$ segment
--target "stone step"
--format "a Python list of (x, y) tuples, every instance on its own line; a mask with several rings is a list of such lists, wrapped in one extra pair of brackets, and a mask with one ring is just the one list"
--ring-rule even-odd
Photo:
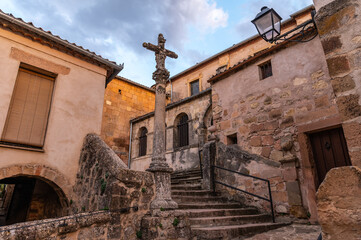
[(192, 232), (193, 236), (195, 236), (197, 240), (206, 239), (210, 240), (215, 240), (232, 239), (232, 238), (248, 236), (258, 233), (264, 232), (290, 224), (291, 223), (253, 223), (251, 224), (236, 225), (222, 226), (196, 227), (192, 227)]
[(269, 222), (272, 221), (272, 217), (270, 215), (266, 214), (256, 214), (254, 215), (246, 215), (224, 216), (218, 216), (195, 218), (189, 218), (192, 227), (213, 226), (237, 225), (255, 223)]
[(202, 188), (201, 184), (186, 184), (180, 185), (181, 184), (177, 185), (171, 185), (171, 190), (202, 190)]
[(228, 203), (230, 202), (224, 203), (220, 203), (214, 202), (216, 203), (182, 203), (178, 204), (178, 208), (181, 209), (221, 209), (228, 208), (226, 209), (238, 208), (242, 208), (243, 206), (239, 203)]
[(244, 215), (248, 215), (257, 214), (259, 213), (258, 209), (254, 208), (244, 207), (246, 208), (228, 209), (229, 208), (223, 209), (190, 209), (178, 210), (176, 211), (180, 211), (184, 213), (190, 218), (212, 217), (223, 216), (229, 216)]
[(172, 199), (178, 203), (200, 203), (207, 202), (205, 203), (217, 202), (222, 203), (229, 202), (229, 200), (227, 198), (219, 196), (181, 196), (177, 195), (179, 196), (172, 196)]
[(172, 190), (171, 192), (172, 196), (176, 197), (180, 195), (181, 196), (220, 196), (220, 194), (222, 193), (218, 192), (213, 193), (213, 191), (203, 190)]
[(186, 179), (172, 180), (171, 184), (174, 185), (192, 184), (197, 184), (202, 182), (202, 179), (200, 178), (196, 178), (192, 179)]
[(182, 172), (178, 172), (171, 174), (171, 179), (183, 178), (188, 177), (200, 176), (203, 174), (198, 170), (194, 171)]

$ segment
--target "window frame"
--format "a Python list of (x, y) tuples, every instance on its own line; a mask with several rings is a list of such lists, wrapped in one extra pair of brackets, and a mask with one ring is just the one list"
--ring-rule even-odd
[[(190, 92), (190, 96), (192, 96), (196, 95), (200, 93), (200, 79), (195, 79), (197, 80), (194, 80), (190, 82), (189, 83)], [(198, 92), (194, 93), (193, 93), (192, 89), (193, 91), (193, 89), (192, 85), (197, 82), (198, 84)]]
[(177, 143), (177, 147), (182, 147), (189, 146), (189, 118), (187, 114), (182, 114), (178, 116), (177, 127), (177, 140), (176, 138)]
[[(20, 63), (16, 77), (14, 86), (11, 97), (10, 104), (9, 104), (6, 118), (5, 122), (0, 138), (0, 146), (3, 147), (34, 151), (44, 152), (43, 147), (44, 149), (46, 138), (47, 132), (49, 125), (49, 119), (52, 107), (52, 104), (55, 90), (55, 86), (57, 74), (41, 69), (25, 63)], [(20, 80), (19, 79), (20, 72), (24, 72), (50, 81), (53, 83), (49, 92), (48, 106), (45, 118), (44, 119), (43, 131), (44, 131), (41, 141), (41, 144), (23, 143), (20, 141), (15, 141), (17, 140), (11, 141), (7, 140), (5, 135), (7, 134), (10, 118), (12, 113), (15, 100), (15, 96), (17, 89)], [(38, 101), (35, 106), (38, 106)]]
[(146, 156), (147, 154), (147, 143), (148, 137), (147, 139), (148, 131), (146, 127), (141, 127), (139, 131), (139, 150), (138, 155), (139, 157)]
[(258, 65), (260, 80), (263, 80), (272, 76), (273, 76), (273, 71), (272, 66), (271, 59), (268, 60)]

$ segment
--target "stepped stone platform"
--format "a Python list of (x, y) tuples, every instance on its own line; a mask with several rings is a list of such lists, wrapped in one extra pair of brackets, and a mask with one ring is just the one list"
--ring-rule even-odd
[(272, 223), (272, 219), (270, 214), (261, 213), (257, 208), (244, 206), (241, 203), (229, 200), (218, 192), (215, 193), (202, 189), (202, 179), (200, 170), (192, 170), (184, 172), (176, 172), (171, 175), (171, 189), (172, 197), (178, 204), (178, 211), (185, 214), (189, 217), (192, 233), (193, 240), (210, 239), (216, 240), (227, 239), (245, 239), (250, 236), (288, 225), (289, 222)]

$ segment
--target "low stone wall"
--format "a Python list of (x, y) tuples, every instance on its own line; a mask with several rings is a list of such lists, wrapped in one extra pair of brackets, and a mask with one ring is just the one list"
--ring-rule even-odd
[(47, 239), (51, 240), (60, 239), (119, 239), (114, 236), (114, 231), (111, 225), (112, 215), (110, 212), (102, 211), (97, 211), (99, 212), (77, 214), (60, 218), (48, 219), (15, 224), (3, 227), (0, 228), (0, 238), (3, 239), (14, 240), (25, 239), (30, 240)]
[(80, 167), (77, 176), (77, 180), (74, 189), (75, 197), (71, 201), (71, 210), (73, 213), (94, 211), (101, 210), (109, 210), (114, 211), (125, 208), (137, 207), (138, 211), (127, 214), (114, 215), (112, 219), (112, 223), (111, 227), (114, 231), (114, 236), (120, 239), (136, 239), (136, 231), (139, 231), (142, 217), (149, 211), (149, 205), (154, 196), (154, 183), (153, 174), (149, 172), (140, 172), (127, 169), (125, 165), (113, 151), (95, 134), (88, 134), (84, 142), (80, 160)]
[(332, 169), (328, 172), (325, 179), (318, 189), (317, 196), (317, 204), (319, 221), (322, 227), (323, 240), (338, 240), (355, 239), (353, 240), (361, 239), (361, 169), (357, 167), (341, 167)]
[[(301, 195), (295, 166), (296, 160), (290, 159), (281, 163), (269, 160), (242, 150), (236, 145), (225, 145), (222, 143), (218, 143), (216, 165), (222, 167), (235, 171), (269, 180), (270, 184), (275, 212), (282, 214), (291, 214), (297, 217), (306, 218), (306, 214), (302, 205)], [(216, 180), (223, 182), (232, 186), (264, 197), (269, 198), (268, 187), (266, 182), (223, 170), (217, 169), (215, 175)], [(217, 189), (227, 193), (230, 198), (241, 202), (247, 205), (252, 205), (269, 212), (270, 208), (269, 202), (260, 199), (223, 186), (219, 184), (216, 184)]]

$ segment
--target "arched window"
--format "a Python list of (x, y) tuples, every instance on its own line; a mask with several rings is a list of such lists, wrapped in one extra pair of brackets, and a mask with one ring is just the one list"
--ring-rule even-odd
[(188, 116), (185, 114), (184, 114), (180, 116), (179, 121), (177, 125), (178, 139), (178, 147), (181, 147), (189, 145), (189, 141), (188, 126)]
[(147, 152), (147, 133), (148, 133), (147, 129), (144, 127), (143, 126), (140, 130), (139, 141), (139, 156), (145, 156)]

